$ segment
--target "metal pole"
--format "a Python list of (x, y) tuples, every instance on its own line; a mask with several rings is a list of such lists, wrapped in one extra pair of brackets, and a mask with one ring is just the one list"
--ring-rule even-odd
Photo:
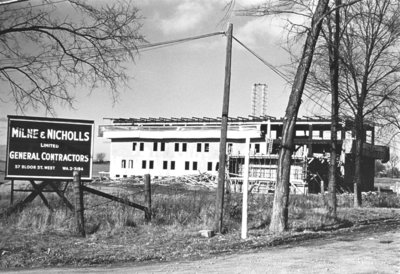
[(246, 240), (247, 236), (247, 230), (248, 204), (248, 194), (249, 176), (249, 172), (250, 152), (250, 138), (248, 137), (247, 136), (246, 140), (245, 159), (243, 173), (243, 194), (242, 215), (242, 223), (241, 238)]
[(226, 34), (227, 36), (226, 58), (225, 71), (224, 91), (221, 124), (221, 134), (220, 143), (219, 160), (218, 183), (216, 203), (215, 229), (221, 233), (223, 229), (223, 218), (224, 196), (225, 175), (226, 159), (226, 151), (227, 131), (229, 104), (230, 89), (231, 69), (232, 45), (232, 41), (233, 25), (230, 23)]

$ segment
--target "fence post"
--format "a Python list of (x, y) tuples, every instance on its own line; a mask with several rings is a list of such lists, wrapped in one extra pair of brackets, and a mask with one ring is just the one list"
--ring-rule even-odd
[(145, 174), (144, 177), (144, 182), (145, 200), (145, 206), (147, 207), (145, 213), (145, 217), (146, 221), (151, 221), (151, 183), (150, 174)]
[(79, 171), (74, 171), (73, 174), (73, 181), (74, 197), (75, 215), (76, 231), (80, 236), (85, 237), (84, 218), (84, 213), (83, 194), (82, 187), (81, 176)]
[(10, 204), (13, 205), (14, 199), (14, 180), (11, 180), (11, 193), (10, 200)]

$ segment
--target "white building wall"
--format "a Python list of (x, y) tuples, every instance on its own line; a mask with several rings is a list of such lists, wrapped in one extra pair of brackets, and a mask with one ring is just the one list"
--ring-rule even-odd
[[(157, 142), (157, 151), (153, 150), (154, 141), (126, 141), (122, 142), (111, 142), (111, 156), (110, 175), (112, 178), (121, 177), (129, 177), (135, 175), (142, 175), (148, 173), (154, 176), (173, 176), (195, 174), (199, 174), (199, 172), (215, 172), (218, 161), (219, 153), (219, 143), (215, 142), (165, 142), (165, 151), (160, 151), (161, 146), (161, 142)], [(201, 143), (201, 152), (197, 152), (197, 144)], [(175, 151), (175, 143), (179, 143), (179, 151)], [(140, 143), (143, 143), (144, 149), (140, 152)], [(186, 144), (186, 151), (181, 151), (184, 143)], [(136, 143), (136, 150), (132, 151), (133, 143)], [(133, 161), (133, 167), (128, 166), (129, 161)], [(208, 152), (204, 151), (206, 144), (208, 144)], [(122, 166), (123, 159), (125, 162), (125, 167)], [(143, 161), (147, 163), (143, 167)], [(174, 161), (174, 169), (171, 168)], [(208, 170), (211, 164), (211, 171)], [(165, 167), (164, 161), (167, 162)]]
[[(219, 161), (219, 145), (220, 128), (216, 127), (212, 129), (205, 130), (200, 127), (192, 128), (190, 127), (176, 128), (172, 131), (171, 128), (143, 129), (136, 127), (129, 130), (123, 130), (115, 129), (104, 132), (104, 137), (108, 138), (112, 140), (110, 150), (110, 174), (111, 178), (121, 178), (149, 174), (153, 176), (178, 176), (196, 174), (200, 172), (217, 173), (217, 165)], [(227, 148), (231, 148), (231, 154), (235, 155), (244, 153), (245, 149), (245, 137), (260, 138), (259, 126), (241, 126), (228, 129), (228, 137), (237, 141), (230, 143), (228, 140)], [(265, 143), (261, 142), (259, 146), (259, 151), (265, 154), (266, 148)], [(165, 142), (165, 149), (161, 152), (161, 143)], [(175, 143), (179, 143), (179, 150), (175, 152)], [(201, 152), (197, 151), (198, 142), (201, 144)], [(252, 144), (252, 149), (254, 155), (255, 153), (255, 144)], [(154, 142), (157, 142), (157, 151), (154, 150)], [(186, 144), (186, 151), (182, 151), (183, 144)], [(140, 143), (143, 143), (143, 150), (140, 150)], [(132, 149), (135, 142), (136, 144), (135, 150)], [(208, 151), (204, 150), (207, 143)], [(133, 165), (129, 166), (132, 160)], [(163, 161), (167, 161), (166, 166)], [(145, 168), (142, 163), (145, 162)], [(172, 166), (174, 162), (174, 169)]]
[[(165, 146), (165, 151), (161, 151), (161, 146), (162, 140), (157, 141), (157, 151), (154, 151), (154, 141), (139, 140), (141, 141), (115, 141), (111, 142), (111, 157), (110, 174), (111, 178), (119, 178), (143, 175), (147, 173), (153, 176), (177, 176), (197, 174), (205, 172), (213, 174), (217, 174), (217, 167), (219, 160), (219, 142), (202, 141), (204, 140), (186, 142), (182, 141), (164, 142)], [(231, 142), (227, 142), (227, 149), (231, 148), (230, 154), (234, 155), (243, 155), (245, 148), (245, 143)], [(265, 142), (251, 143), (251, 155), (258, 155), (265, 154), (266, 148)], [(175, 151), (175, 144), (179, 143), (179, 151)], [(259, 153), (255, 152), (256, 144), (259, 144)], [(201, 144), (201, 152), (197, 151), (198, 144)], [(140, 150), (140, 143), (143, 143), (143, 151)], [(183, 151), (183, 144), (186, 144), (186, 151)], [(133, 143), (136, 143), (136, 147), (133, 151)], [(122, 166), (122, 161), (125, 161), (125, 167)], [(208, 144), (208, 151), (204, 150)], [(143, 161), (147, 162), (143, 168)], [(172, 169), (172, 162), (176, 166)], [(130, 161), (134, 163), (130, 167)], [(164, 161), (167, 161), (165, 169)]]

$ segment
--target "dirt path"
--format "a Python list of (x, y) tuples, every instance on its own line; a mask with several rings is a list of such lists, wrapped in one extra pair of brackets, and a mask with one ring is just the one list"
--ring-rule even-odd
[(216, 257), (211, 259), (192, 261), (187, 261), (153, 264), (127, 265), (95, 268), (66, 268), (34, 269), (15, 271), (19, 273), (135, 273), (400, 273), (400, 229), (383, 232), (370, 231), (354, 234), (338, 235), (331, 238), (310, 240), (305, 242), (264, 249), (259, 252)]

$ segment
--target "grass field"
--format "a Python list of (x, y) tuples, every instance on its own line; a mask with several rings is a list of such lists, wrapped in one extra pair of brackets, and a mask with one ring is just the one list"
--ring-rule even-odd
[[(29, 267), (109, 264), (113, 263), (147, 261), (162, 261), (186, 258), (200, 258), (274, 245), (293, 239), (301, 239), (309, 237), (320, 237), (326, 233), (345, 227), (352, 229), (367, 223), (376, 223), (380, 225), (391, 220), (400, 220), (400, 197), (388, 191), (380, 193), (363, 193), (363, 208), (353, 209), (353, 194), (338, 194), (338, 219), (331, 218), (326, 211), (327, 196), (319, 195), (291, 195), (289, 207), (289, 231), (278, 235), (271, 234), (268, 230), (272, 210), (273, 194), (250, 194), (248, 216), (249, 240), (241, 240), (240, 235), (242, 212), (242, 195), (235, 193), (225, 195), (224, 226), (224, 233), (211, 238), (200, 237), (198, 231), (212, 228), (214, 223), (215, 203), (215, 191), (200, 187), (194, 188), (179, 183), (161, 184), (153, 183), (152, 188), (152, 222), (145, 221), (143, 212), (125, 205), (86, 193), (84, 197), (86, 238), (76, 237), (74, 215), (60, 200), (56, 195), (48, 193), (46, 195), (53, 210), (49, 211), (38, 197), (23, 211), (0, 219), (0, 269), (20, 267)], [(108, 190), (116, 195), (144, 205), (143, 184), (126, 181), (118, 184), (92, 183), (89, 186)], [(397, 179), (377, 178), (375, 185), (387, 190), (396, 183)], [(9, 206), (10, 194), (6, 192), (0, 192), (0, 212)], [(98, 171), (109, 171), (109, 163), (93, 164), (93, 177), (98, 176)], [(16, 193), (15, 201), (23, 199), (27, 193)], [(69, 200), (73, 201), (72, 189), (68, 189), (66, 193)], [(0, 162), (0, 170), (4, 166), (4, 162)]]
[[(87, 238), (75, 237), (74, 214), (65, 207), (55, 195), (47, 196), (54, 211), (49, 211), (38, 198), (29, 207), (19, 213), (0, 219), (0, 264), (0, 268), (48, 266), (46, 265), (83, 265), (104, 264), (153, 260), (160, 261), (187, 258), (199, 258), (276, 244), (288, 238), (309, 235), (313, 237), (341, 227), (350, 227), (373, 220), (384, 222), (388, 219), (400, 219), (400, 198), (393, 194), (387, 193), (363, 195), (363, 208), (353, 209), (353, 196), (349, 194), (338, 195), (338, 220), (329, 217), (325, 208), (326, 196), (318, 195), (294, 195), (290, 196), (289, 217), (289, 231), (279, 235), (269, 234), (268, 227), (271, 214), (273, 195), (251, 194), (249, 198), (249, 240), (241, 240), (240, 235), (242, 204), (242, 195), (233, 193), (225, 196), (224, 227), (225, 233), (211, 238), (201, 238), (197, 231), (211, 228), (214, 222), (215, 192), (199, 188), (193, 189), (181, 184), (174, 183), (169, 185), (152, 184), (152, 223), (146, 222), (142, 211), (89, 194), (85, 194), (85, 226)], [(127, 198), (136, 203), (144, 204), (143, 184), (125, 183), (115, 189), (116, 195)], [(0, 198), (0, 207), (4, 209), (9, 204), (9, 198), (5, 193)], [(71, 190), (66, 193), (71, 202), (73, 197)], [(106, 187), (99, 184), (95, 186), (92, 187)]]

